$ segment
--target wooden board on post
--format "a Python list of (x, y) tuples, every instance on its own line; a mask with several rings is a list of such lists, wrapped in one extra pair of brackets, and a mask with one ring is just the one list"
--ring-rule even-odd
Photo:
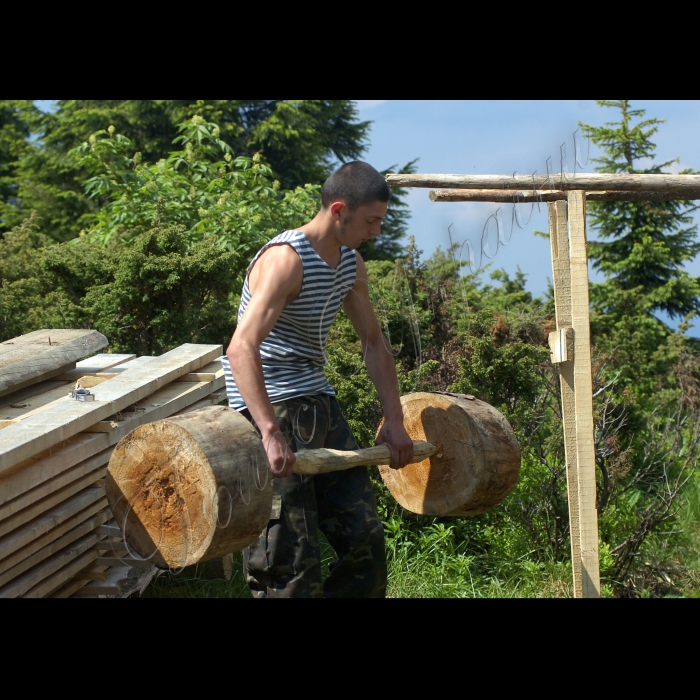
[[(572, 357), (565, 362), (561, 362), (559, 366), (567, 480), (574, 595), (577, 599), (582, 597), (582, 575), (581, 568), (577, 461), (574, 386), (574, 363)], [(548, 205), (556, 321), (558, 330), (572, 327), (571, 285), (571, 274), (569, 260), (569, 244), (567, 230), (567, 205), (563, 200)]]
[(592, 372), (590, 337), (589, 300), (589, 288), (585, 208), (586, 200), (584, 191), (571, 191), (568, 196), (569, 240), (571, 280), (571, 304), (575, 359), (573, 364), (578, 490), (578, 503), (580, 530), (581, 583), (582, 597), (600, 597), (598, 545), (598, 529), (596, 503), (595, 452), (594, 435)]

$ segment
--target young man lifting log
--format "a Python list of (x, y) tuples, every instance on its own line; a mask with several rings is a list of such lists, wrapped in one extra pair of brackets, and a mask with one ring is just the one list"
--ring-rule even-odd
[[(324, 371), (326, 337), (341, 304), (359, 335), (367, 369), (381, 400), (385, 420), (376, 442), (390, 447), (392, 468), (401, 469), (413, 458), (413, 442), (404, 428), (394, 358), (378, 324), (369, 298), (366, 267), (356, 249), (364, 242), (379, 235), (391, 193), (383, 177), (368, 164), (356, 161), (342, 166), (322, 185), (322, 207), (313, 220), (296, 230), (281, 233), (261, 249), (250, 264), (242, 293), (237, 326), (224, 359), (229, 405), (253, 421), (260, 432), (275, 482), (271, 520), (258, 539), (244, 551), (245, 576), (255, 597), (384, 597), (386, 589), (386, 566), (383, 531), (366, 466), (316, 476), (292, 474), (296, 450), (322, 447), (346, 450), (358, 447)], [(322, 585), (318, 532), (319, 527), (337, 554), (329, 576)]]

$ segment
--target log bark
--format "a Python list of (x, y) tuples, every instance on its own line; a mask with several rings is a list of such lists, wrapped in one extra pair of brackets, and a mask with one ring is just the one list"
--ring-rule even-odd
[(143, 558), (162, 568), (178, 568), (220, 557), (243, 548), (255, 540), (269, 520), (272, 501), (272, 485), (266, 456), (261, 442), (251, 424), (235, 410), (217, 405), (139, 427), (120, 441), (113, 452), (106, 481), (107, 498), (118, 523), (124, 530), (126, 542)]
[(383, 481), (397, 501), (407, 510), (419, 514), (443, 516), (448, 515), (471, 516), (480, 514), (498, 505), (514, 488), (520, 472), (520, 449), (512, 429), (502, 414), (485, 402), (464, 395), (417, 392), (401, 397), (405, 428), (414, 440), (426, 440), (436, 445), (436, 453), (431, 457), (397, 471), (385, 466), (378, 467)]
[(575, 175), (553, 175), (549, 177), (540, 175), (470, 175), (448, 174), (390, 174), (386, 176), (387, 185), (394, 187), (412, 187), (435, 188), (531, 190), (536, 189), (584, 190), (653, 191), (691, 191), (700, 189), (700, 175), (642, 174), (628, 174), (580, 173)]
[[(429, 191), (429, 200), (436, 202), (468, 202), (525, 203), (567, 201), (568, 192), (564, 190), (545, 190), (483, 189), (466, 190), (462, 189), (441, 189)], [(637, 191), (621, 191), (613, 190), (589, 191), (585, 194), (588, 201), (660, 201), (700, 199), (700, 188), (692, 190)]]
[[(326, 448), (307, 450), (301, 450), (296, 453), (296, 461), (293, 469), (293, 473), (308, 474), (320, 474), (352, 468), (356, 466), (382, 465), (391, 463), (390, 449), (385, 445), (378, 445), (373, 447), (364, 449), (343, 451)], [(435, 453), (436, 449), (434, 445), (424, 441), (414, 441), (414, 462), (421, 461)]]

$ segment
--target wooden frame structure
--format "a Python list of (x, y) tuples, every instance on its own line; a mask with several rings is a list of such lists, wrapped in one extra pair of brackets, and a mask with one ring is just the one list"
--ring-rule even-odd
[(387, 183), (393, 187), (441, 188), (429, 192), (429, 198), (436, 202), (548, 202), (550, 240), (557, 330), (549, 335), (552, 363), (559, 363), (570, 523), (574, 595), (577, 599), (600, 597), (593, 404), (589, 309), (589, 290), (586, 223), (586, 201), (651, 201), (700, 199), (700, 176), (655, 174), (581, 174), (570, 176), (562, 174), (548, 177), (492, 175), (388, 174)]

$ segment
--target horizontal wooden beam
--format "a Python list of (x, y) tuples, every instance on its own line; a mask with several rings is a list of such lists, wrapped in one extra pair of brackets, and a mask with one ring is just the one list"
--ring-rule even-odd
[[(429, 191), (429, 200), (436, 202), (474, 202), (521, 203), (562, 201), (567, 199), (567, 190), (527, 190), (523, 191), (515, 190), (491, 189), (470, 190), (458, 189), (439, 189)], [(700, 199), (700, 188), (694, 190), (680, 191), (676, 190), (658, 191), (619, 191), (615, 190), (587, 191), (586, 196), (587, 201), (659, 201)]]
[(441, 174), (390, 174), (386, 176), (387, 183), (393, 187), (453, 188), (460, 189), (501, 189), (516, 190), (548, 189), (598, 191), (605, 190), (628, 191), (677, 191), (700, 190), (700, 175), (642, 174), (630, 174), (580, 173), (575, 175), (553, 175), (549, 178), (545, 175), (467, 175)]

